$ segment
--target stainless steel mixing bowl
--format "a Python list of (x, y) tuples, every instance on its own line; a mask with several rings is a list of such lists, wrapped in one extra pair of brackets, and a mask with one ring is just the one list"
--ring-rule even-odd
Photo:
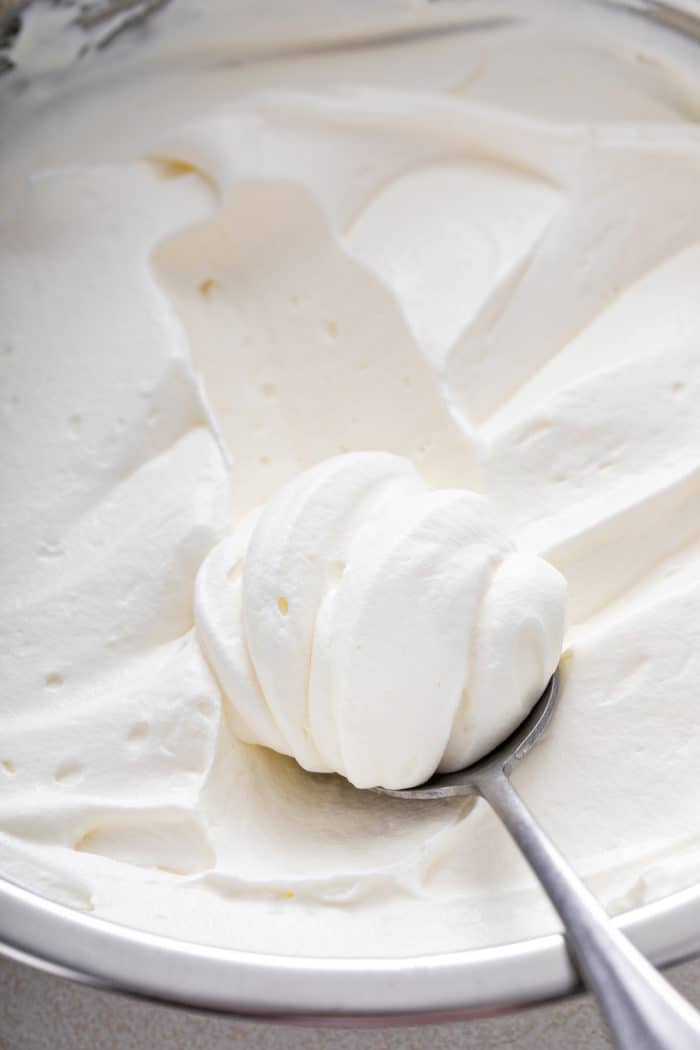
[[(298, 958), (229, 950), (174, 940), (115, 924), (53, 902), (0, 877), (0, 953), (43, 970), (78, 981), (172, 1003), (240, 1015), (310, 1022), (373, 1024), (429, 1022), (490, 1014), (564, 996), (577, 989), (578, 981), (559, 933), (485, 949), (401, 959)], [(620, 920), (621, 929), (658, 965), (667, 965), (700, 955), (700, 885), (627, 913)], [(615, 19), (617, 33), (641, 20), (659, 40), (679, 35), (698, 48), (698, 74), (700, 78), (700, 2), (670, 4), (645, 0), (591, 1), (602, 19)], [(75, 11), (88, 48), (103, 49), (118, 35), (137, 32), (143, 22), (156, 17), (167, 0), (116, 0), (75, 6)], [(468, 3), (427, 4), (422, 26), (409, 32), (446, 31), (484, 23), (484, 9)], [(19, 27), (18, 14), (27, 4), (0, 0), (0, 71), (12, 72), (11, 45)], [(494, 0), (488, 11), (492, 21), (510, 14), (504, 3)], [(517, 5), (517, 18), (526, 18), (530, 5), (524, 0)], [(388, 33), (385, 19), (377, 35)], [(572, 0), (571, 10), (583, 5)]]

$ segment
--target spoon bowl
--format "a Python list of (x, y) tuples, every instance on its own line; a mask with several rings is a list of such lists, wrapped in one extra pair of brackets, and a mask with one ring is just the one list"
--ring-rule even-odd
[(528, 715), (506, 740), (476, 762), (454, 773), (436, 774), (423, 784), (412, 788), (402, 789), (372, 788), (377, 793), (397, 798), (414, 799), (440, 799), (482, 793), (480, 785), (484, 777), (493, 776), (494, 773), (509, 776), (514, 766), (525, 757), (539, 740), (551, 722), (559, 694), (560, 677), (557, 669), (550, 679), (543, 693)]

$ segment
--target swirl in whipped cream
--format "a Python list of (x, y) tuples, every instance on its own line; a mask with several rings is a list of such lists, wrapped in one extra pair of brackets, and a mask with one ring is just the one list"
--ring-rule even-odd
[(408, 459), (372, 452), (335, 457), (303, 473), (283, 487), (258, 517), (247, 544), (240, 535), (224, 541), (206, 559), (197, 580), (196, 619), (201, 640), (234, 711), (236, 728), (241, 738), (292, 755), (307, 770), (340, 772), (358, 787), (405, 787), (421, 783), (436, 771), (454, 771), (482, 756), (518, 724), (540, 694), (557, 664), (564, 634), (566, 589), (564, 578), (540, 557), (519, 553), (500, 530), (488, 502), (476, 493), (458, 490), (431, 491)]

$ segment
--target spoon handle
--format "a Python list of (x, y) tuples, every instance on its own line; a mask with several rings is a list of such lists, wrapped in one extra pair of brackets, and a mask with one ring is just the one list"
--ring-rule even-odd
[(618, 1048), (622, 1050), (700, 1050), (700, 1016), (613, 924), (603, 908), (578, 878), (562, 855), (541, 829), (504, 773), (492, 772), (479, 779), (478, 790), (502, 820), (539, 879), (566, 928), (568, 945), (581, 974), (596, 997)]

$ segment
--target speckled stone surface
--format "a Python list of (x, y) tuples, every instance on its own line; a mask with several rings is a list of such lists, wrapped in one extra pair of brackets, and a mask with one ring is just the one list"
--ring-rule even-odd
[[(0, 960), (0, 1049), (5, 1050), (253, 1050), (436, 1050), (603, 1050), (610, 1046), (591, 1000), (581, 997), (563, 1003), (490, 1019), (439, 1026), (369, 1030), (324, 1030), (235, 1021), (158, 1006), (72, 984), (6, 960)], [(700, 1007), (700, 959), (671, 971), (672, 982), (696, 1005)]]

